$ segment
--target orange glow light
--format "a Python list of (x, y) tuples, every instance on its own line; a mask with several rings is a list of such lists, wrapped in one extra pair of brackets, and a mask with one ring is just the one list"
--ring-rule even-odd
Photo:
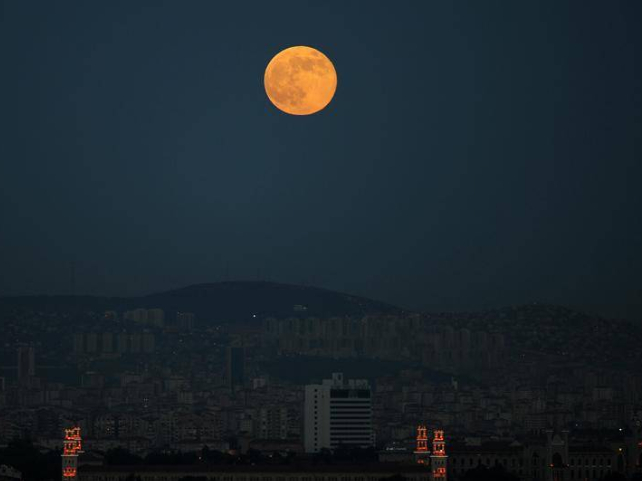
[(433, 440), (433, 455), (445, 456), (445, 449), (444, 434), (443, 430), (435, 430)]
[(440, 468), (436, 468), (433, 472), (433, 474), (435, 478), (445, 478), (446, 476), (446, 468), (444, 467), (438, 467)]
[(65, 429), (65, 436), (63, 446), (62, 463), (63, 461), (62, 475), (63, 479), (67, 479), (72, 480), (77, 478), (77, 456), (82, 452), (81, 448), (82, 448), (80, 431), (80, 427), (74, 427), (69, 429)]
[(417, 440), (416, 448), (416, 452), (428, 452), (428, 444), (427, 429), (425, 425), (420, 425), (417, 429), (417, 433), (416, 442)]
[(64, 451), (63, 455), (77, 455), (81, 450), (81, 444), (80, 427), (76, 427), (69, 429), (65, 429)]

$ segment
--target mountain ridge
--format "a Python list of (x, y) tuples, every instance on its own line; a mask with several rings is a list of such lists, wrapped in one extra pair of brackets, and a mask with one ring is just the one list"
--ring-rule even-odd
[(479, 310), (419, 311), (403, 308), (384, 302), (365, 297), (319, 287), (264, 281), (221, 281), (195, 284), (138, 296), (49, 295), (0, 296), (0, 310), (19, 307), (45, 311), (76, 312), (92, 310), (97, 312), (109, 310), (123, 311), (138, 308), (160, 308), (170, 311), (187, 311), (213, 320), (250, 321), (254, 317), (318, 317), (351, 316), (382, 314), (423, 314), (427, 319), (458, 322), (475, 318), (479, 321), (498, 320), (514, 321), (513, 316), (526, 314), (533, 319), (546, 323), (564, 318), (579, 328), (587, 322), (612, 322), (616, 320), (562, 305), (543, 303), (527, 303)]
[(56, 296), (14, 296), (0, 297), (0, 308), (32, 307), (37, 310), (50, 311), (115, 310), (119, 311), (138, 308), (159, 308), (169, 311), (183, 311), (194, 312), (198, 317), (218, 321), (230, 321), (237, 322), (250, 321), (258, 317), (288, 317), (304, 315), (310, 317), (354, 316), (373, 314), (400, 314), (408, 311), (393, 305), (363, 297), (322, 288), (264, 281), (226, 281), (222, 282), (195, 284), (175, 289), (153, 293), (141, 296), (123, 297), (83, 296), (60, 295)]

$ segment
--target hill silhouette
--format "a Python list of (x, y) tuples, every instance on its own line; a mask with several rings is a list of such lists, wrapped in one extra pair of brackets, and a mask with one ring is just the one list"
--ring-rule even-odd
[(85, 311), (125, 310), (139, 308), (161, 308), (169, 313), (179, 311), (194, 312), (198, 319), (221, 322), (237, 322), (252, 321), (271, 316), (279, 318), (304, 317), (358, 316), (372, 314), (397, 314), (404, 311), (400, 308), (381, 302), (366, 298), (315, 287), (256, 281), (234, 281), (199, 284), (173, 290), (136, 297), (62, 296), (21, 296), (0, 298), (0, 310), (21, 308), (47, 312), (64, 312), (75, 313)]

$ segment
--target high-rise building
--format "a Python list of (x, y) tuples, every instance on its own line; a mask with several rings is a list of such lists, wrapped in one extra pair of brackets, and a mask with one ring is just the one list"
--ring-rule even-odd
[(228, 347), (226, 353), (227, 382), (229, 387), (232, 389), (237, 386), (243, 387), (245, 375), (245, 349), (242, 347)]
[(75, 333), (74, 335), (74, 339), (73, 350), (74, 354), (82, 354), (84, 351), (84, 334), (82, 333)]
[(136, 309), (124, 312), (123, 319), (127, 321), (131, 321), (142, 324), (146, 324), (148, 319), (148, 310), (141, 308)]
[(86, 334), (85, 338), (86, 352), (89, 353), (96, 353), (98, 349), (98, 337), (97, 333), (93, 332), (91, 332)]
[(263, 407), (259, 409), (258, 418), (259, 423), (258, 428), (258, 437), (261, 439), (286, 439), (288, 435), (288, 427), (289, 415), (287, 407)]
[(129, 336), (129, 342), (130, 352), (133, 354), (137, 354), (141, 352), (142, 346), (142, 336), (140, 333), (134, 332), (136, 333), (131, 333)]
[(100, 373), (93, 371), (88, 371), (83, 373), (81, 377), (81, 386), (84, 388), (99, 389), (104, 387), (104, 380), (105, 382), (104, 376)]
[(114, 348), (114, 337), (113, 333), (109, 332), (105, 332), (103, 333), (102, 334), (102, 352), (105, 353), (112, 353)]
[(144, 332), (142, 336), (142, 346), (143, 352), (147, 354), (152, 353), (154, 352), (155, 346), (155, 337), (153, 333), (149, 332)]
[(128, 352), (129, 340), (129, 335), (125, 332), (121, 332), (117, 334), (116, 342), (116, 349), (117, 353), (122, 354), (126, 353)]
[(194, 328), (195, 318), (194, 314), (190, 312), (177, 312), (176, 316), (176, 320), (178, 329), (184, 332), (190, 332)]
[(157, 327), (163, 327), (165, 323), (165, 315), (163, 310), (158, 308), (156, 308), (147, 310), (147, 324)]
[(351, 446), (368, 447), (374, 445), (374, 435), (372, 425), (372, 402), (370, 384), (365, 380), (352, 380), (344, 381), (342, 373), (332, 373), (332, 379), (323, 380), (322, 384), (307, 385), (305, 389), (304, 424), (304, 444), (306, 452), (313, 453), (325, 448), (334, 449), (340, 446)]
[(33, 346), (19, 346), (17, 352), (17, 366), (18, 380), (20, 384), (26, 384), (35, 374), (35, 350)]
[(165, 323), (165, 314), (163, 310), (159, 308), (146, 309), (142, 308), (138, 308), (123, 313), (123, 319), (127, 321), (132, 321), (136, 323), (155, 326), (156, 327), (163, 327)]

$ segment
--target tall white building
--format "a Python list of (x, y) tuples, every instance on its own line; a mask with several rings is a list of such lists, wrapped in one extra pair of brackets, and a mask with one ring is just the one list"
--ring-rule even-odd
[(372, 427), (372, 405), (371, 390), (367, 380), (348, 380), (344, 381), (342, 373), (332, 373), (332, 379), (323, 380), (322, 384), (312, 385), (306, 385), (305, 392), (304, 421), (304, 441), (305, 451), (309, 453), (316, 453), (325, 448), (334, 449), (342, 445), (365, 447), (374, 446), (374, 435)]

